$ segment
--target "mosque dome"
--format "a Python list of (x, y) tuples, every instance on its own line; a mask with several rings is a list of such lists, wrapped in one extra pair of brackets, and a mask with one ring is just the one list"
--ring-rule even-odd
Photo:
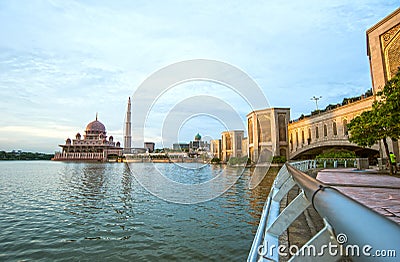
[(195, 137), (195, 141), (200, 141), (201, 140), (201, 136), (198, 132), (197, 135)]
[(104, 124), (97, 120), (97, 114), (96, 116), (96, 120), (89, 123), (86, 127), (86, 132), (91, 132), (95, 131), (96, 132), (100, 132), (105, 133), (106, 131)]

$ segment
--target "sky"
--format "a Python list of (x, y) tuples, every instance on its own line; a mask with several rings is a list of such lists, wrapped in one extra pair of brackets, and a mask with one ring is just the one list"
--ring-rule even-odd
[[(366, 49), (366, 30), (399, 7), (399, 0), (329, 0), (280, 1), (276, 0), (250, 1), (112, 1), (0, 0), (0, 150), (18, 150), (53, 153), (68, 137), (73, 138), (77, 132), (83, 133), (87, 124), (94, 120), (97, 112), (109, 135), (122, 142), (125, 113), (128, 97), (133, 95), (142, 82), (156, 71), (171, 64), (190, 59), (207, 59), (221, 61), (239, 68), (251, 77), (263, 91), (271, 107), (290, 107), (292, 120), (315, 109), (315, 102), (309, 99), (314, 96), (322, 96), (319, 102), (320, 109), (331, 103), (339, 103), (346, 97), (357, 96), (371, 88), (369, 65)], [(224, 86), (213, 83), (197, 81), (176, 86), (157, 100), (149, 116), (145, 139), (156, 142), (157, 146), (170, 147), (172, 143), (192, 140), (197, 131), (206, 138), (218, 138), (226, 125), (218, 119), (201, 115), (186, 120), (175, 137), (164, 139), (161, 134), (162, 124), (169, 109), (181, 101), (197, 95), (208, 94), (221, 98), (234, 108), (244, 121), (251, 109), (242, 98)]]

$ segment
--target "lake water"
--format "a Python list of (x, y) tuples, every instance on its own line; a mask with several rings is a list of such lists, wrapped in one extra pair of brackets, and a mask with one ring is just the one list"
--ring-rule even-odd
[[(168, 202), (149, 193), (139, 184), (126, 163), (71, 163), (44, 161), (1, 161), (0, 169), (0, 261), (11, 260), (87, 261), (91, 260), (128, 261), (246, 261), (258, 223), (263, 205), (277, 171), (272, 169), (257, 188), (250, 190), (248, 184), (252, 171), (247, 169), (233, 186), (221, 196), (206, 202), (187, 205)], [(156, 164), (158, 168), (166, 170), (172, 174), (181, 174), (186, 182), (199, 181), (221, 171), (221, 167), (205, 166), (195, 172), (177, 172), (180, 168), (172, 164)], [(143, 171), (146, 164), (138, 163), (131, 168)]]

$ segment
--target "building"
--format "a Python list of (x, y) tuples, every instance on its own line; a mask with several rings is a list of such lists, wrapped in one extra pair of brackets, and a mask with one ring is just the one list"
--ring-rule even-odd
[(249, 151), (248, 144), (248, 138), (243, 138), (242, 143), (242, 156), (249, 156), (249, 152), (248, 149)]
[(178, 151), (189, 151), (189, 143), (174, 143), (173, 146), (173, 150)]
[[(373, 91), (374, 95), (384, 87), (387, 81), (391, 79), (397, 72), (400, 66), (400, 7), (366, 31), (367, 43), (367, 54), (369, 58)], [(392, 141), (388, 139), (389, 148), (396, 156), (399, 160), (399, 141)], [(383, 145), (379, 142), (380, 152), (380, 157), (382, 158), (387, 157)]]
[[(372, 83), (372, 90), (358, 97), (353, 98), (341, 104), (328, 106), (325, 110), (317, 110), (310, 115), (302, 117), (289, 123), (289, 109), (278, 109), (274, 108), (254, 111), (247, 115), (248, 123), (248, 141), (249, 155), (252, 161), (264, 161), (271, 156), (284, 156), (288, 159), (311, 158), (331, 148), (352, 150), (362, 157), (386, 157), (383, 147), (380, 143), (370, 148), (363, 148), (348, 141), (349, 135), (346, 124), (363, 112), (371, 109), (373, 103), (376, 99), (376, 95), (397, 72), (400, 66), (400, 8), (367, 30), (367, 53), (370, 63)], [(399, 142), (388, 139), (390, 151), (394, 152), (399, 160)]]
[(140, 147), (136, 148), (132, 147), (132, 125), (131, 120), (132, 122), (131, 115), (131, 100), (129, 96), (128, 98), (127, 109), (125, 119), (124, 134), (124, 138), (123, 153), (126, 159), (127, 156), (131, 157), (131, 155), (139, 154), (143, 154), (150, 150), (148, 149), (152, 147), (154, 151), (154, 144), (153, 147), (149, 141), (148, 148), (144, 142), (144, 147), (140, 148)]
[(242, 141), (244, 137), (244, 131), (242, 130), (234, 130), (232, 131), (226, 131), (221, 133), (222, 138), (221, 141), (221, 160), (224, 162), (228, 162), (231, 157), (235, 157), (239, 158), (243, 156), (242, 153)]
[(351, 120), (365, 111), (371, 109), (373, 103), (375, 99), (373, 96), (366, 97), (362, 96), (359, 100), (345, 105), (338, 105), (334, 108), (312, 115), (303, 117), (302, 119), (295, 120), (290, 122), (288, 127), (289, 137), (289, 159), (300, 159), (298, 158), (308, 159), (313, 158), (317, 155), (325, 151), (333, 148), (350, 150), (356, 152), (356, 154), (365, 157), (376, 154), (379, 151), (377, 146), (370, 148), (363, 148), (349, 141), (349, 133), (347, 129), (347, 125)]
[(221, 159), (222, 157), (222, 144), (221, 139), (215, 139), (210, 141), (210, 151), (212, 155), (213, 158), (216, 158)]
[(147, 149), (149, 153), (153, 153), (155, 148), (155, 143), (153, 142), (145, 142), (144, 144), (144, 148), (148, 148)]
[[(368, 92), (362, 95), (350, 103), (336, 105), (321, 112), (290, 122), (289, 127), (290, 158), (293, 159), (314, 157), (325, 150), (335, 148), (353, 150), (358, 156), (375, 158), (377, 157), (386, 158), (384, 147), (380, 142), (369, 148), (362, 148), (348, 140), (349, 135), (347, 129), (347, 125), (351, 120), (359, 115), (363, 112), (371, 109), (373, 103), (376, 99), (376, 95), (395, 74), (400, 66), (400, 8), (399, 8), (366, 31), (367, 45), (367, 54), (369, 58), (372, 83), (372, 92)], [(399, 160), (399, 143), (387, 139), (390, 151), (394, 152)]]
[(283, 156), (288, 159), (289, 155), (288, 142), (288, 126), (290, 118), (290, 108), (266, 108), (268, 109), (257, 110), (252, 112), (247, 115), (248, 133), (247, 143), (248, 145), (248, 154), (252, 162), (261, 163), (271, 161), (273, 156)]
[(189, 144), (189, 149), (191, 152), (200, 151), (208, 151), (210, 150), (210, 146), (208, 142), (206, 141), (201, 140), (202, 138), (200, 134), (198, 133), (197, 133), (194, 139), (194, 141), (190, 141)]
[(196, 153), (199, 151), (210, 151), (210, 144), (206, 141), (201, 140), (202, 137), (201, 136), (198, 132), (195, 136), (194, 141), (190, 141), (189, 143), (174, 143), (173, 146), (173, 150), (178, 151), (186, 151), (192, 153)]
[(131, 146), (132, 141), (131, 132), (131, 101), (129, 96), (128, 98), (128, 102), (125, 120), (124, 137), (124, 152), (126, 153), (130, 153), (132, 145)]
[(107, 141), (106, 129), (104, 125), (99, 120), (96, 113), (96, 119), (88, 124), (86, 127), (85, 134), (82, 139), (81, 133), (77, 133), (74, 140), (67, 138), (65, 144), (59, 145), (62, 149), (62, 152), (57, 152), (52, 160), (65, 161), (100, 161), (104, 162), (111, 157), (118, 157), (122, 156), (122, 149), (119, 142), (113, 142), (113, 136), (110, 136)]

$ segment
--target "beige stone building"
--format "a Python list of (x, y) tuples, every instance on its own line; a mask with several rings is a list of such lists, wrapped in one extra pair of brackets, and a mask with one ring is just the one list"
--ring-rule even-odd
[(244, 131), (242, 130), (234, 130), (232, 131), (226, 131), (221, 133), (222, 138), (221, 141), (221, 159), (223, 162), (227, 162), (232, 157), (237, 157), (239, 158), (243, 156), (242, 153), (242, 141), (244, 138)]
[[(363, 155), (371, 156), (380, 152), (382, 158), (384, 151), (380, 145), (376, 145), (368, 149), (364, 149), (348, 141), (348, 135), (347, 124), (354, 118), (366, 110), (370, 110), (376, 98), (376, 93), (384, 87), (385, 83), (395, 75), (400, 65), (400, 8), (367, 30), (367, 46), (370, 63), (373, 89), (372, 93), (363, 95), (350, 103), (341, 105), (336, 105), (326, 110), (289, 123), (290, 115), (288, 108), (270, 108), (251, 112), (247, 115), (248, 133), (247, 141), (243, 140), (243, 145), (247, 144), (247, 153), (253, 162), (263, 163), (273, 156), (284, 156), (289, 159), (313, 157), (325, 150), (333, 147), (351, 149)], [(398, 141), (389, 146), (399, 159)]]
[[(372, 27), (367, 30), (367, 52), (370, 63), (372, 83), (372, 96), (366, 98), (362, 96), (360, 100), (343, 106), (340, 105), (333, 109), (299, 120), (290, 122), (289, 128), (290, 159), (301, 157), (314, 156), (325, 149), (335, 147), (351, 149), (355, 151), (360, 155), (364, 154), (370, 156), (375, 154), (374, 152), (380, 152), (380, 157), (386, 157), (382, 146), (378, 144), (369, 149), (364, 149), (348, 141), (348, 134), (346, 125), (355, 117), (359, 115), (363, 112), (371, 109), (373, 103), (376, 98), (376, 93), (382, 89), (387, 81), (395, 75), (400, 65), (400, 8), (399, 8)], [(398, 142), (394, 143), (390, 143), (390, 148), (399, 158), (398, 149)]]
[(222, 154), (221, 147), (222, 146), (221, 139), (215, 139), (210, 141), (210, 151), (213, 157), (221, 159), (222, 158)]
[[(368, 30), (366, 31), (367, 39), (367, 52), (370, 63), (372, 83), (373, 89), (375, 94), (384, 87), (385, 83), (395, 75), (399, 69), (400, 65), (400, 8), (397, 9)], [(389, 141), (390, 150), (394, 152), (399, 160), (399, 142), (395, 142)], [(383, 145), (380, 144), (381, 157), (386, 157)]]
[(248, 154), (252, 162), (256, 162), (260, 163), (270, 161), (272, 156), (283, 156), (287, 158), (289, 157), (288, 139), (288, 126), (290, 118), (290, 108), (268, 108), (266, 109), (253, 111), (247, 115), (248, 135), (247, 141), (248, 145)]
[[(359, 148), (356, 144), (350, 143), (348, 139), (349, 135), (347, 128), (347, 124), (355, 117), (362, 113), (362, 112), (370, 109), (375, 98), (371, 96), (349, 104), (337, 107), (315, 115), (306, 117), (300, 120), (292, 121), (291, 122), (288, 127), (289, 137), (289, 158), (294, 159), (300, 156), (303, 158), (313, 157), (326, 149), (334, 147), (360, 151), (364, 150), (366, 154), (371, 154), (370, 150)], [(379, 147), (375, 146), (372, 149), (377, 151)]]
[(242, 156), (249, 156), (249, 152), (248, 149), (249, 151), (248, 144), (248, 138), (243, 138), (242, 143)]
[(396, 74), (400, 65), (400, 8), (399, 8), (366, 31), (367, 39), (367, 54), (369, 58), (371, 71), (372, 83), (374, 94), (383, 88), (386, 82)]

